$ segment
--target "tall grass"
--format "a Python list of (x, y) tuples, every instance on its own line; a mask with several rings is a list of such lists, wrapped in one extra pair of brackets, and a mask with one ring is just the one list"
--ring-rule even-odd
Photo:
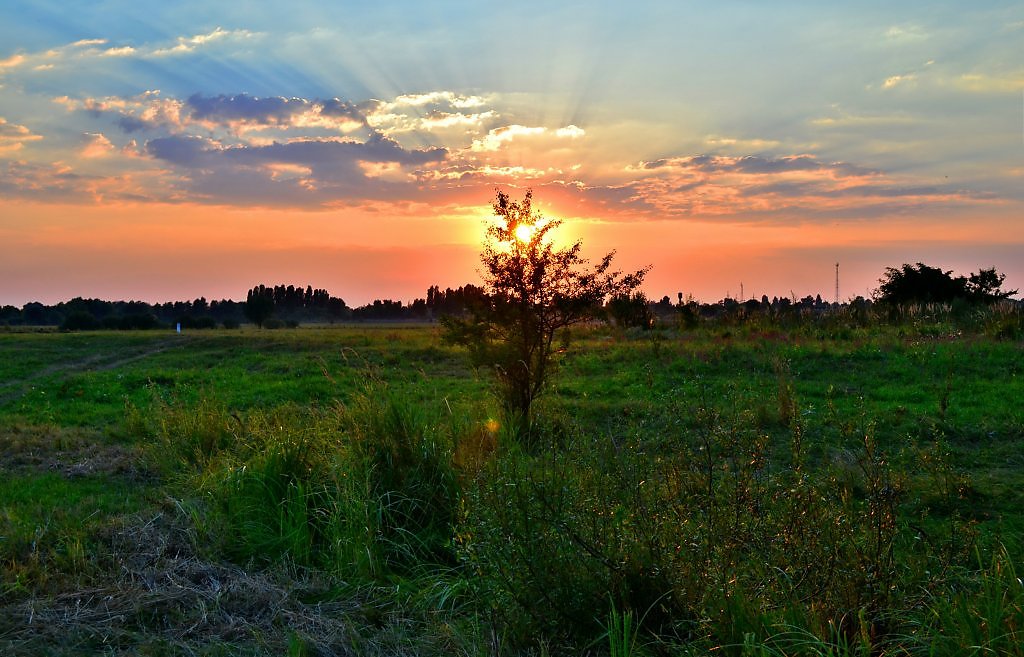
[(238, 412), (211, 400), (188, 406), (163, 404), (153, 419), (134, 418), (153, 437), (163, 472), (177, 471), (176, 487), (192, 515), (198, 540), (218, 555), (252, 567), (298, 566), (326, 573), (342, 587), (372, 590), (380, 605), (368, 614), (377, 621), (404, 604), (437, 621), (427, 629), (465, 652), (605, 649), (613, 655), (715, 651), (731, 655), (791, 655), (956, 654), (955, 645), (975, 645), (988, 654), (1011, 648), (1019, 638), (1021, 595), (1013, 560), (1006, 554), (979, 572), (967, 572), (964, 556), (976, 547), (969, 525), (959, 521), (965, 485), (938, 433), (878, 444), (876, 418), (839, 410), (829, 393), (825, 421), (809, 424), (789, 361), (769, 356), (762, 362), (768, 389), (749, 392), (734, 386), (659, 397), (658, 435), (615, 425), (583, 428), (552, 405), (541, 409), (530, 444), (498, 421), (429, 411), (375, 378), (346, 403)]
[(1017, 656), (1024, 655), (1024, 583), (1018, 573), (1019, 557), (1012, 556), (1008, 549), (1004, 547), (992, 555), (989, 565), (979, 564), (978, 572), (964, 581), (963, 588), (952, 595), (937, 595), (928, 603), (929, 630), (926, 634), (930, 655), (998, 655)]
[(758, 430), (756, 417), (732, 399), (676, 409), (693, 416), (695, 427), (657, 445), (627, 437), (578, 437), (574, 443), (533, 456), (512, 448), (499, 452), (487, 471), (466, 494), (466, 506), (459, 529), (460, 552), (467, 568), (477, 575), (477, 598), (488, 601), (514, 637), (559, 636), (572, 643), (603, 632), (613, 637), (616, 651), (626, 650), (622, 638), (628, 626), (666, 643), (697, 644), (738, 655), (754, 646), (791, 655), (790, 648), (818, 646), (805, 654), (872, 654), (923, 601), (932, 566), (953, 558), (942, 550), (952, 542), (923, 545), (901, 518), (910, 485), (892, 465), (891, 457), (876, 445), (868, 425), (857, 449), (812, 462), (799, 412), (787, 413), (791, 442), (784, 451)]
[(425, 563), (452, 564), (450, 544), (457, 497), (457, 481), (451, 463), (452, 440), (443, 427), (429, 422), (413, 407), (379, 386), (357, 397), (352, 403), (321, 410), (284, 406), (269, 412), (253, 411), (243, 417), (205, 401), (193, 408), (165, 407), (155, 423), (159, 458), (166, 470), (176, 459), (179, 463), (179, 488), (191, 498), (192, 515), (200, 531), (228, 557), (238, 562), (267, 564), (281, 561), (327, 569), (356, 581), (374, 581)]

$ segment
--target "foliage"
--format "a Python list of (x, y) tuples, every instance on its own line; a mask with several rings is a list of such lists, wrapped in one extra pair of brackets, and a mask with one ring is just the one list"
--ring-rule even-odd
[(606, 308), (607, 313), (616, 325), (625, 328), (633, 328), (650, 329), (654, 323), (654, 319), (649, 307), (648, 298), (641, 292), (635, 292), (631, 294), (619, 294), (612, 297), (608, 302)]
[(611, 296), (628, 295), (640, 285), (649, 267), (626, 275), (610, 269), (615, 252), (608, 253), (593, 268), (581, 254), (581, 242), (577, 241), (567, 248), (557, 248), (549, 234), (562, 222), (544, 218), (532, 209), (532, 191), (527, 192), (522, 202), (512, 201), (508, 194), (498, 190), (492, 207), (500, 222), (489, 224), (481, 255), (484, 271), (484, 296), (481, 302), (471, 305), (469, 317), (449, 317), (444, 321), (448, 339), (468, 347), (474, 365), (493, 368), (497, 383), (498, 395), (509, 415), (528, 428), (532, 403), (542, 392), (557, 364), (555, 338), (559, 331), (588, 320), (598, 314), (604, 301)]
[(67, 331), (95, 330), (101, 327), (100, 323), (92, 314), (87, 311), (74, 311), (66, 317), (60, 326), (60, 330)]
[(1018, 290), (1002, 291), (1001, 287), (1006, 275), (997, 273), (995, 268), (981, 269), (967, 277), (952, 277), (951, 272), (928, 266), (922, 263), (912, 266), (906, 263), (900, 268), (887, 268), (876, 294), (876, 300), (889, 304), (930, 303), (947, 303), (959, 300), (989, 303), (1005, 299), (1016, 294)]

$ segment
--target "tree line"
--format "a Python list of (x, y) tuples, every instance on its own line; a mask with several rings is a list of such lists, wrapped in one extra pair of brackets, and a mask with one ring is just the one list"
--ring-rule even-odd
[[(248, 290), (245, 301), (196, 299), (152, 304), (139, 301), (112, 301), (79, 297), (52, 305), (30, 302), (20, 308), (10, 305), (0, 306), (0, 326), (57, 326), (67, 330), (131, 330), (172, 328), (179, 324), (185, 329), (224, 327), (236, 328), (246, 321), (271, 328), (309, 323), (330, 323), (352, 321), (432, 321), (448, 316), (461, 316), (487, 299), (485, 288), (471, 284), (453, 288), (428, 287), (425, 296), (408, 303), (382, 298), (354, 308), (324, 289), (307, 286), (260, 284)], [(797, 318), (820, 314), (839, 308), (861, 313), (874, 306), (893, 310), (912, 304), (955, 304), (966, 307), (991, 304), (1014, 296), (1018, 290), (1002, 290), (1005, 276), (993, 268), (981, 269), (967, 276), (954, 276), (952, 272), (920, 263), (887, 268), (872, 298), (857, 297), (837, 305), (823, 300), (821, 296), (779, 297), (741, 300), (728, 297), (713, 303), (700, 303), (679, 293), (676, 300), (666, 295), (654, 302), (641, 292), (613, 295), (605, 301), (599, 315), (621, 327), (649, 327), (660, 322), (694, 326), (702, 322), (760, 316), (779, 318)]]
[(377, 299), (363, 306), (351, 308), (342, 298), (331, 295), (326, 289), (307, 286), (259, 284), (248, 290), (245, 301), (196, 299), (152, 304), (140, 301), (113, 301), (79, 297), (52, 305), (32, 301), (19, 308), (12, 305), (0, 306), (0, 326), (57, 326), (64, 330), (138, 330), (181, 327), (185, 329), (236, 328), (247, 321), (262, 327), (274, 328), (311, 323), (330, 323), (352, 321), (432, 320), (444, 315), (462, 313), (470, 302), (483, 294), (482, 288), (469, 284), (457, 288), (429, 286), (425, 296), (409, 303), (388, 299)]

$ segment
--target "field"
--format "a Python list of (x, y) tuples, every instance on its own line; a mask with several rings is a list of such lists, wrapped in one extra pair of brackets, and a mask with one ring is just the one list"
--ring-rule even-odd
[(1019, 575), (1024, 551), (1024, 350), (1022, 343), (934, 327), (760, 328), (739, 326), (639, 332), (596, 327), (575, 332), (528, 436), (504, 425), (488, 373), (471, 370), (461, 349), (444, 344), (438, 326), (385, 326), (184, 332), (0, 333), (0, 654), (299, 655), (735, 654), (739, 655), (1024, 654), (1024, 592)]

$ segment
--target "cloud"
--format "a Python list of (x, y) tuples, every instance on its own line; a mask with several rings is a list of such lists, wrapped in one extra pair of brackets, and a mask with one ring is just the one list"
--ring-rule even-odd
[(470, 150), (477, 152), (493, 152), (501, 149), (512, 141), (546, 136), (558, 139), (577, 139), (586, 134), (584, 130), (574, 125), (570, 125), (552, 131), (545, 127), (513, 124), (492, 129), (483, 137), (473, 141)]
[(916, 208), (985, 203), (994, 199), (986, 194), (956, 189), (946, 185), (922, 184), (911, 179), (902, 180), (878, 171), (849, 163), (824, 161), (811, 153), (774, 157), (700, 155), (645, 161), (626, 168), (633, 179), (618, 191), (630, 190), (625, 201), (633, 206), (654, 208), (661, 216), (716, 216), (750, 220), (772, 217), (815, 217), (874, 216)]
[(1014, 74), (1002, 74), (968, 73), (960, 75), (952, 80), (952, 85), (961, 90), (973, 93), (986, 94), (993, 94), (1020, 93), (1024, 88), (1024, 69)]
[(110, 154), (115, 150), (115, 146), (106, 136), (101, 133), (85, 133), (86, 142), (79, 152), (81, 158), (92, 159), (106, 156)]
[(912, 25), (903, 25), (899, 26), (893, 26), (887, 29), (884, 35), (887, 40), (893, 42), (905, 43), (920, 42), (929, 39), (930, 35), (920, 26)]
[(483, 106), (486, 102), (483, 97), (472, 95), (463, 95), (450, 91), (435, 91), (427, 93), (398, 95), (391, 103), (383, 103), (382, 107), (387, 111), (398, 107), (409, 106), (415, 107), (429, 105), (445, 104), (457, 109), (468, 109)]
[(27, 61), (26, 55), (20, 54), (16, 54), (4, 59), (0, 60), (0, 70), (15, 68)]
[(271, 128), (316, 127), (351, 132), (367, 125), (365, 117), (353, 103), (335, 98), (326, 100), (309, 100), (301, 98), (267, 97), (260, 98), (243, 94), (235, 95), (203, 96), (197, 93), (185, 101), (190, 110), (190, 118), (211, 126), (227, 127), (236, 132), (241, 132)]
[(148, 141), (145, 146), (146, 152), (153, 157), (174, 164), (191, 168), (201, 166), (209, 154), (221, 150), (212, 140), (196, 136), (172, 136), (174, 137), (159, 138)]
[(200, 47), (215, 41), (231, 39), (245, 39), (252, 38), (256, 34), (247, 30), (225, 30), (218, 26), (212, 32), (185, 37), (178, 37), (175, 46), (151, 49), (148, 54), (155, 57), (161, 57), (179, 55), (191, 53)]
[(582, 137), (586, 134), (584, 130), (574, 125), (570, 125), (565, 127), (556, 129), (555, 132), (555, 136), (560, 138), (577, 139)]
[(177, 131), (184, 129), (187, 118), (184, 101), (162, 97), (159, 90), (150, 90), (140, 94), (128, 97), (110, 96), (103, 98), (92, 98), (76, 99), (64, 96), (54, 98), (53, 102), (63, 107), (69, 112), (85, 112), (94, 117), (104, 117), (112, 119), (112, 123), (127, 133), (131, 133), (162, 128)]
[(421, 120), (420, 125), (423, 129), (430, 131), (455, 127), (473, 127), (482, 125), (484, 122), (497, 117), (495, 111), (488, 111), (479, 113), (467, 114), (456, 112), (454, 113), (437, 110), (430, 113)]
[(209, 202), (286, 205), (327, 205), (337, 202), (356, 202), (367, 199), (401, 197), (414, 193), (412, 174), (405, 169), (441, 162), (448, 156), (445, 149), (408, 150), (382, 135), (377, 135), (364, 142), (336, 139), (307, 139), (264, 145), (242, 145), (226, 146), (210, 139), (196, 136), (176, 136), (153, 139), (146, 143), (145, 150), (150, 157), (184, 169), (183, 190)]
[(760, 139), (756, 138), (750, 139), (738, 138), (715, 135), (710, 135), (705, 138), (706, 144), (717, 149), (722, 149), (745, 152), (769, 150), (777, 148), (781, 143), (776, 140)]
[(809, 121), (810, 125), (823, 128), (853, 128), (864, 127), (873, 128), (893, 126), (903, 126), (915, 124), (922, 121), (905, 114), (854, 114), (839, 110), (836, 116), (814, 118)]
[(983, 67), (966, 72), (955, 70), (948, 66), (936, 65), (935, 60), (927, 60), (919, 70), (888, 76), (880, 85), (881, 89), (888, 90), (899, 88), (923, 88), (933, 91), (984, 94), (999, 94), (1018, 93), (1024, 90), (1024, 68), (1020, 68), (1008, 70)]
[(105, 57), (124, 57), (131, 56), (137, 53), (137, 51), (134, 47), (128, 46), (119, 47), (109, 48), (100, 53)]
[[(435, 202), (498, 184), (531, 185), (600, 215), (639, 219), (701, 217), (732, 221), (777, 221), (805, 217), (873, 216), (915, 208), (990, 203), (990, 197), (825, 157), (813, 143), (782, 153), (778, 141), (746, 135), (742, 138), (711, 135), (704, 140), (714, 151), (593, 167), (587, 130), (578, 125), (546, 126), (517, 121), (498, 96), (466, 96), (443, 90), (384, 99), (328, 99), (240, 94), (195, 94), (185, 99), (167, 98), (155, 90), (129, 97), (57, 98), (55, 102), (94, 124), (84, 128), (92, 137), (80, 155), (110, 156), (101, 170), (122, 167), (129, 174), (128, 156), (139, 170), (149, 167), (150, 177), (133, 179), (134, 193), (172, 201), (186, 199), (207, 203), (323, 209), (340, 204)], [(898, 129), (907, 118), (897, 115), (852, 115), (835, 109), (835, 116), (809, 120), (807, 124), (822, 128), (890, 123)], [(132, 135), (132, 143), (119, 153), (107, 137), (113, 129)], [(128, 182), (104, 193), (129, 194)]]
[(885, 79), (882, 84), (882, 88), (889, 89), (915, 81), (917, 79), (917, 75), (913, 73), (907, 73), (909, 74), (895, 75), (891, 76)]
[(34, 134), (26, 127), (21, 125), (9, 123), (5, 118), (0, 117), (0, 154), (8, 154), (22, 149), (25, 143), (35, 141), (41, 140), (42, 136)]
[(15, 161), (6, 163), (6, 168), (0, 176), (0, 197), (6, 196), (24, 198), (48, 202), (84, 201), (90, 198), (84, 186), (90, 179), (75, 173), (66, 165), (60, 162), (44, 165), (21, 161)]
[(104, 38), (82, 39), (74, 42), (40, 51), (28, 53), (18, 53), (0, 61), (0, 74), (12, 72), (23, 67), (38, 71), (49, 70), (75, 62), (86, 62), (97, 59), (117, 59), (134, 58), (149, 59), (192, 54), (213, 43), (246, 40), (261, 36), (257, 33), (242, 29), (229, 31), (219, 27), (208, 33), (177, 37), (173, 45), (109, 45), (109, 40)]

